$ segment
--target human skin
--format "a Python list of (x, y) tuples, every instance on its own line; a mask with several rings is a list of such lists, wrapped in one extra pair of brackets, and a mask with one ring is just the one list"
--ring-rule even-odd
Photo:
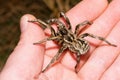
[[(35, 17), (29, 14), (24, 15), (21, 19), (20, 22), (21, 34), (19, 43), (9, 57), (1, 73), (0, 74), (0, 80), (36, 80), (35, 76), (37, 75), (38, 80), (68, 80), (66, 79), (73, 80), (120, 80), (120, 67), (119, 69), (120, 63), (120, 35), (118, 35), (120, 32), (120, 4), (119, 6), (120, 0), (113, 0), (108, 6), (107, 0), (84, 0), (66, 13), (73, 27), (73, 32), (76, 25), (84, 20), (88, 20), (93, 21), (93, 24), (84, 31), (83, 33), (90, 33), (101, 36), (105, 38), (112, 43), (117, 45), (117, 47), (110, 46), (103, 42), (102, 41), (87, 37), (86, 39), (90, 42), (90, 50), (88, 53), (81, 57), (80, 66), (79, 64), (80, 69), (78, 73), (76, 74), (74, 70), (74, 66), (76, 65), (76, 60), (72, 57), (70, 52), (68, 50), (66, 53), (58, 63), (48, 69), (45, 73), (41, 73), (42, 69), (46, 67), (46, 66), (52, 58), (57, 52), (59, 48), (51, 41), (45, 43), (41, 45), (33, 45), (33, 43), (41, 40), (45, 38), (45, 32), (37, 25), (33, 23), (28, 22), (28, 20), (33, 20), (36, 18)], [(40, 73), (39, 75), (37, 74)]]

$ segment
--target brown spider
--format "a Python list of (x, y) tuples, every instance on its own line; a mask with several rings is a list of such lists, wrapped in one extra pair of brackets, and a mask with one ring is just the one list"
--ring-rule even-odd
[[(76, 58), (77, 64), (75, 66), (75, 70), (76, 74), (78, 72), (77, 69), (78, 65), (80, 61), (80, 56), (84, 54), (86, 54), (90, 47), (90, 46), (87, 40), (84, 39), (84, 37), (88, 37), (87, 36), (101, 40), (112, 46), (116, 47), (116, 45), (111, 43), (105, 39), (106, 38), (101, 37), (88, 33), (86, 33), (79, 35), (80, 31), (79, 32), (79, 27), (88, 25), (89, 24), (90, 26), (91, 22), (87, 21), (85, 21), (77, 25), (75, 29), (75, 32), (72, 32), (72, 28), (69, 20), (63, 12), (60, 12), (60, 17), (61, 17), (65, 20), (66, 24), (65, 26), (61, 21), (60, 21), (57, 19), (49, 19), (46, 24), (45, 22), (44, 22), (39, 19), (35, 20), (28, 21), (31, 22), (38, 22), (43, 25), (42, 28), (49, 28), (51, 31), (51, 36), (48, 38), (42, 40), (36, 43), (33, 44), (40, 44), (46, 41), (51, 40), (57, 41), (58, 43), (61, 47), (58, 51), (57, 53), (52, 59), (45, 69), (42, 70), (42, 72), (46, 71), (49, 67), (59, 59), (64, 50), (68, 49), (72, 52), (76, 54), (77, 60)], [(56, 32), (51, 26), (52, 24), (56, 24), (58, 29)]]

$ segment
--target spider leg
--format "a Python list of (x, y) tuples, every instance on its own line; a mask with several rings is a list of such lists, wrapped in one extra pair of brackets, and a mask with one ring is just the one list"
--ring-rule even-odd
[(118, 46), (116, 45), (111, 43), (104, 38), (99, 36), (94, 35), (89, 33), (85, 33), (79, 36), (82, 38), (87, 37), (87, 36), (98, 39), (105, 42), (110, 45), (116, 47)]
[(69, 19), (64, 13), (65, 12), (60, 12), (60, 17), (63, 17), (67, 24), (69, 30), (71, 30), (72, 27), (71, 26)]
[[(27, 22), (38, 22), (41, 27), (44, 29), (49, 28), (51, 31), (52, 36), (53, 36), (57, 35), (55, 33), (55, 31), (51, 26), (39, 19), (35, 19), (37, 20), (30, 20)], [(41, 23), (43, 26), (40, 25)]]
[(93, 23), (91, 22), (86, 20), (86, 21), (83, 22), (77, 25), (76, 24), (75, 32), (74, 33), (78, 35), (79, 33), (79, 27), (83, 26), (90, 25)]
[(57, 24), (59, 26), (63, 27), (64, 25), (62, 22), (55, 18), (47, 20), (47, 23), (51, 25), (53, 24)]
[(67, 50), (67, 46), (64, 46), (60, 48), (56, 55), (55, 55), (47, 66), (48, 67), (44, 67), (46, 68), (41, 71), (44, 72), (51, 66), (52, 66), (52, 64), (56, 62), (60, 57), (62, 53), (66, 48)]
[(40, 44), (47, 41), (59, 39), (58, 38), (57, 36), (54, 37), (52, 37), (46, 38), (40, 41), (33, 43), (34, 45), (39, 44)]
[(52, 19), (47, 20), (48, 24), (53, 25), (51, 24), (56, 24), (58, 29), (58, 31), (66, 29), (64, 30), (68, 30), (67, 29), (63, 23), (59, 20), (55, 18), (54, 18)]
[(78, 73), (78, 70), (77, 69), (80, 62), (80, 55), (78, 53), (77, 58), (77, 62), (75, 66), (75, 72)]

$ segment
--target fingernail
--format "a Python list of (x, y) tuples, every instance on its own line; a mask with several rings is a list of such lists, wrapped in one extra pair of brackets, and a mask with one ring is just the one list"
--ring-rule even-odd
[(21, 32), (24, 32), (27, 28), (28, 22), (28, 18), (29, 16), (28, 15), (24, 15), (24, 17), (23, 15), (20, 21), (20, 26)]

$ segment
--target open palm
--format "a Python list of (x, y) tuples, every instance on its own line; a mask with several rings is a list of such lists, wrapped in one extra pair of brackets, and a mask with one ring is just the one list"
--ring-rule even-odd
[(120, 35), (118, 35), (120, 32), (120, 21), (119, 23), (120, 17), (120, 9), (119, 11), (120, 6), (119, 4), (120, 0), (116, 0), (112, 1), (108, 6), (108, 4), (106, 0), (94, 0), (88, 1), (90, 0), (84, 0), (69, 11), (66, 14), (70, 20), (74, 31), (74, 27), (79, 23), (85, 20), (89, 20), (94, 22), (91, 26), (86, 29), (85, 29), (83, 33), (88, 32), (86, 33), (91, 33), (96, 35), (104, 37), (109, 41), (112, 43), (117, 45), (117, 47), (110, 46), (103, 42), (102, 44), (100, 40), (98, 40), (91, 38), (86, 38), (90, 43), (90, 50), (86, 55), (82, 56), (81, 57), (80, 66), (79, 64), (80, 69), (77, 75), (74, 70), (74, 66), (76, 65), (76, 61), (69, 51), (66, 51), (64, 56), (61, 57), (60, 61), (48, 69), (45, 73), (41, 73), (41, 70), (46, 67), (46, 66), (59, 49), (57, 45), (51, 41), (49, 41), (42, 45), (33, 45), (33, 43), (38, 41), (44, 39), (45, 37), (44, 31), (37, 25), (32, 23), (29, 23), (28, 20), (32, 20), (36, 18), (28, 14), (22, 17), (21, 20), (20, 24), (21, 28), (21, 37), (19, 42), (17, 46), (13, 52), (8, 59), (5, 66), (0, 75), (0, 80), (36, 80), (35, 76), (40, 73), (38, 80), (68, 80), (66, 79), (73, 80), (111, 80), (119, 80), (120, 78), (120, 67), (119, 69), (120, 63), (120, 54), (119, 56), (120, 50), (120, 45), (119, 47), (120, 41)]

